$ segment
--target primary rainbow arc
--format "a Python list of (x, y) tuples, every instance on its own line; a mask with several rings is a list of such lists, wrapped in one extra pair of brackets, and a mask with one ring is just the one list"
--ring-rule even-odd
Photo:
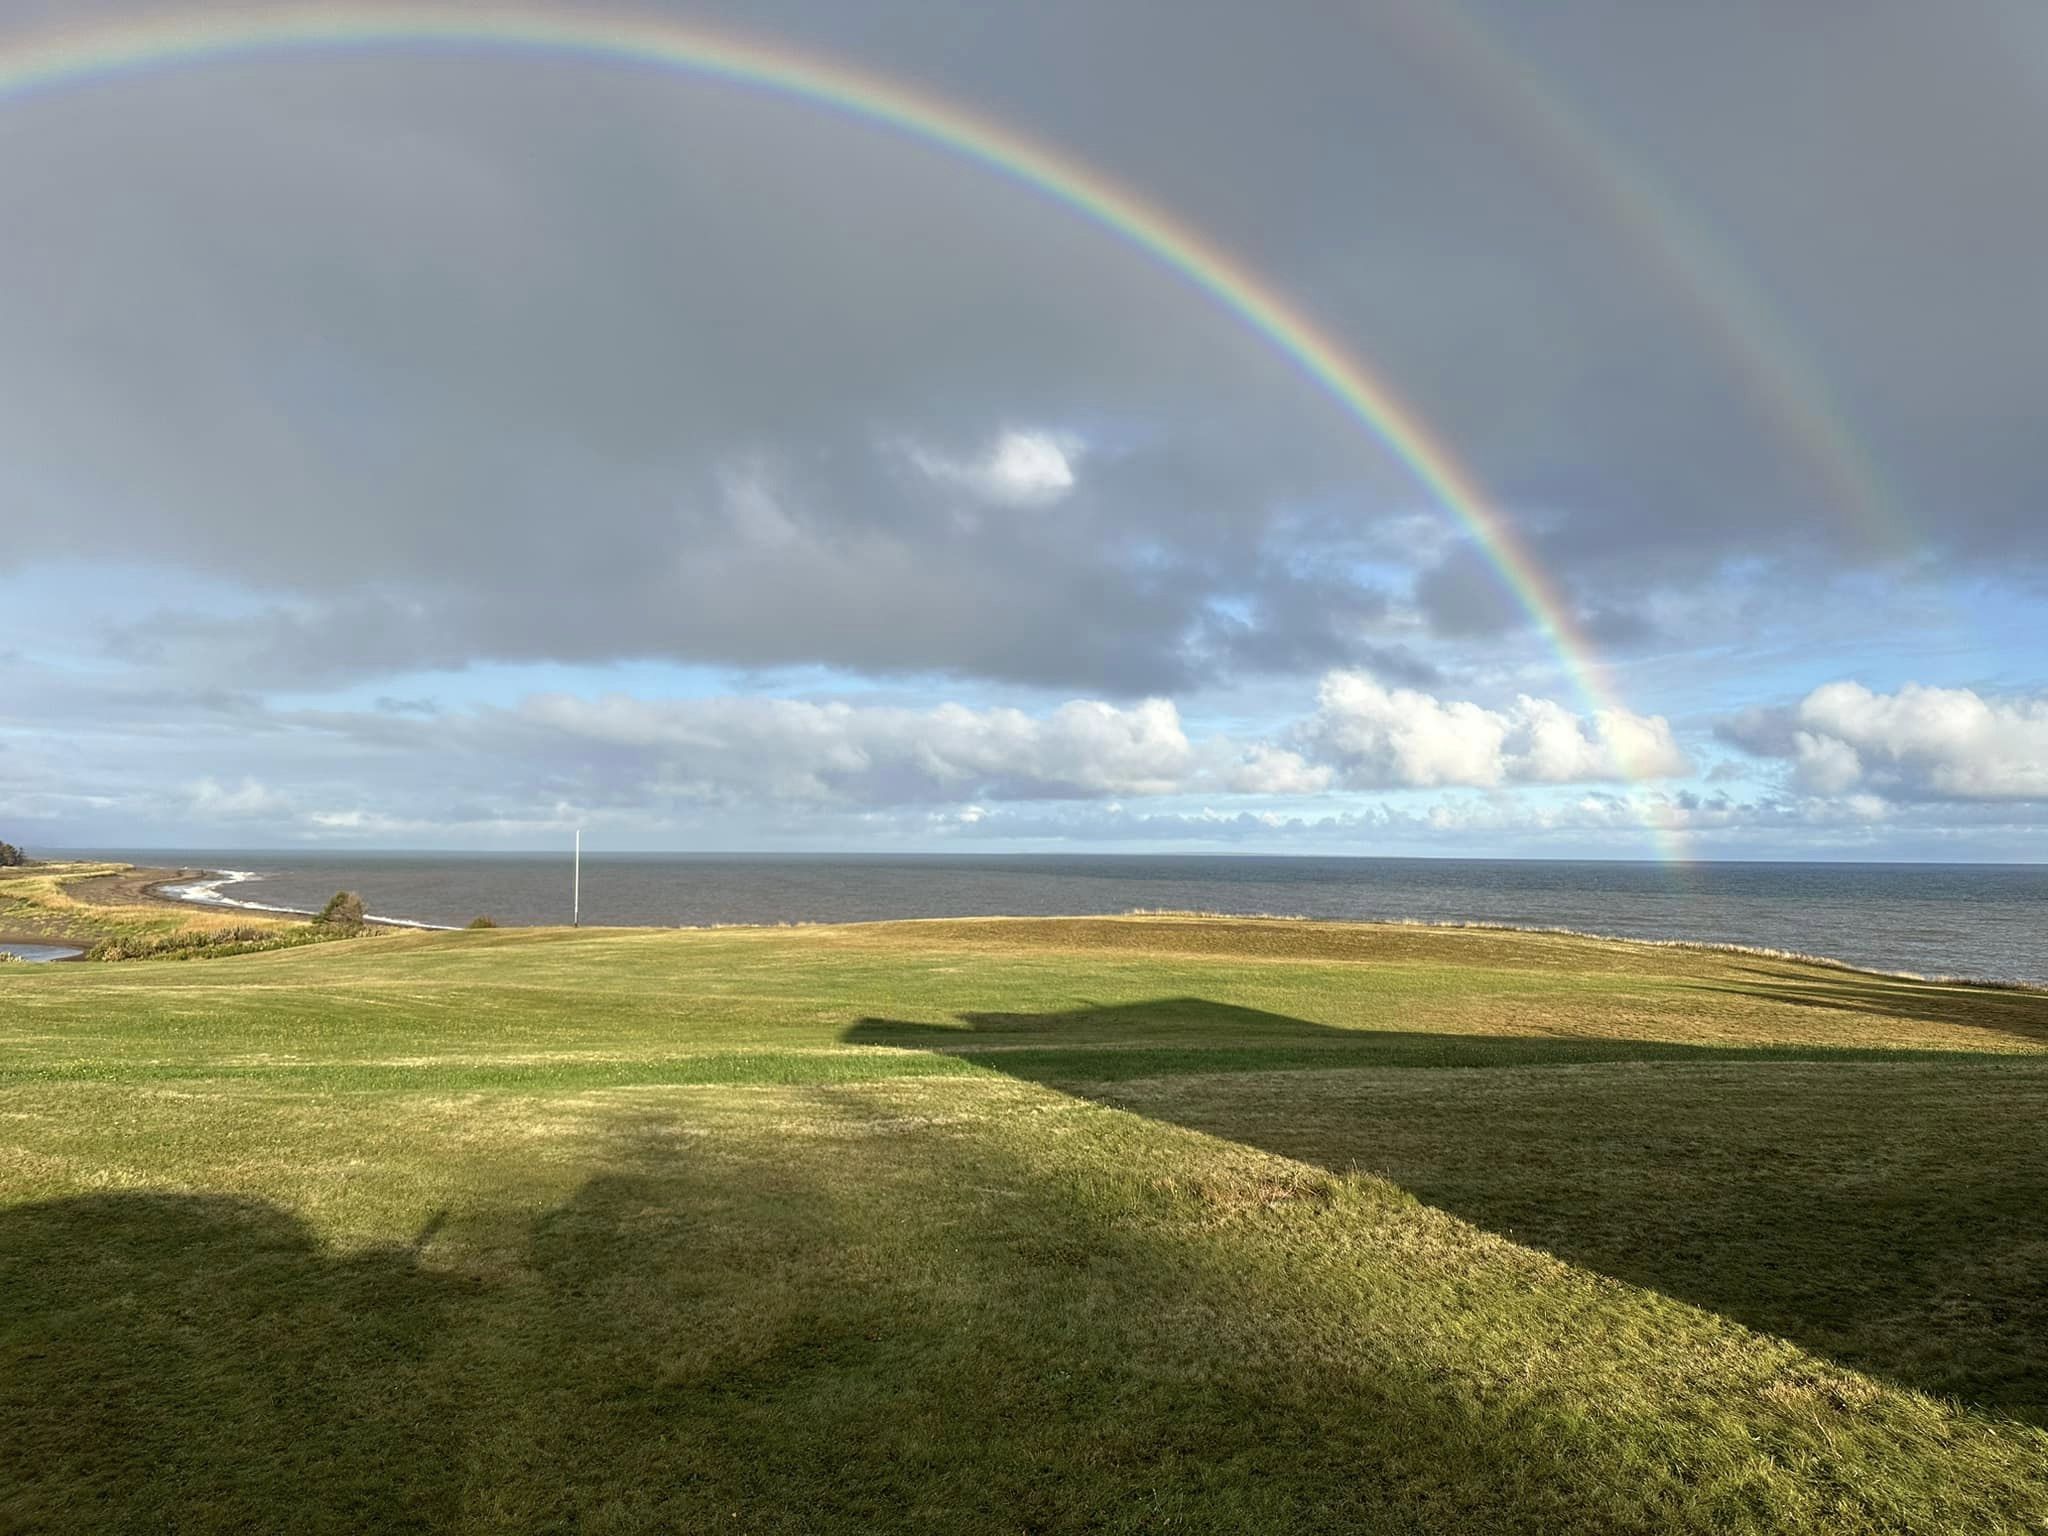
[[(689, 25), (643, 17), (482, 6), (390, 9), (348, 3), (252, 12), (167, 14), (0, 42), (0, 100), (47, 88), (265, 52), (407, 44), (485, 46), (660, 67), (762, 89), (831, 108), (942, 148), (1037, 191), (1141, 249), (1265, 337), (1364, 426), (1470, 534), (1596, 714), (1621, 708), (1566, 600), (1474, 478), (1382, 377), (1323, 331), (1296, 305), (1201, 233), (1089, 167), (948, 101), (839, 63)], [(1664, 858), (1682, 858), (1676, 839), (1652, 823), (1648, 827)]]

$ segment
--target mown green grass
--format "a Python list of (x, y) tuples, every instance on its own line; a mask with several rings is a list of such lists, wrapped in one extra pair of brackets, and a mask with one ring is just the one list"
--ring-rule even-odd
[(1502, 933), (1167, 919), (897, 924), (836, 930), (427, 934), (194, 962), (8, 968), (0, 977), (0, 1529), (934, 1530), (1984, 1531), (2048, 1529), (2048, 995), (1916, 983), (1773, 959)]

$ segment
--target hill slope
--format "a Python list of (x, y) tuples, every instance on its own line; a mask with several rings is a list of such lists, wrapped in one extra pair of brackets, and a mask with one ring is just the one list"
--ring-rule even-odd
[(2048, 995), (1917, 983), (1763, 957), (1493, 932), (1147, 918), (917, 923), (835, 929), (427, 934), (186, 963), (0, 967), (0, 1527), (740, 1529), (2029, 1530), (2048, 1512)]

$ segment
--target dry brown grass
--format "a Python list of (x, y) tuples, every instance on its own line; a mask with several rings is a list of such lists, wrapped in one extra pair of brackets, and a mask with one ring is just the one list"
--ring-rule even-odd
[(0, 873), (0, 933), (14, 938), (91, 946), (109, 941), (140, 949), (155, 943), (210, 939), (240, 939), (283, 934), (304, 925), (300, 919), (237, 909), (211, 909), (148, 896), (144, 887), (180, 873), (172, 870), (139, 870), (131, 865), (108, 863), (56, 863)]

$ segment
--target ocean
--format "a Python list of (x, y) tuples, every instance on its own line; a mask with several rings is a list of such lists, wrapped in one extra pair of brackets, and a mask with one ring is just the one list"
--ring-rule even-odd
[[(1104, 914), (1159, 909), (1350, 919), (1501, 923), (1640, 938), (1736, 943), (1815, 953), (1875, 969), (2048, 983), (2048, 866), (1825, 863), (1708, 863), (1679, 868), (1646, 863), (1164, 855), (913, 855), (886, 856), (585, 854), (582, 917), (585, 926), (829, 922), (974, 915)], [(458, 926), (481, 914), (507, 925), (567, 923), (572, 911), (569, 855), (193, 850), (95, 850), (92, 856), (237, 873), (235, 881), (193, 894), (220, 901), (310, 912), (341, 888), (359, 892), (374, 916), (423, 924)]]

